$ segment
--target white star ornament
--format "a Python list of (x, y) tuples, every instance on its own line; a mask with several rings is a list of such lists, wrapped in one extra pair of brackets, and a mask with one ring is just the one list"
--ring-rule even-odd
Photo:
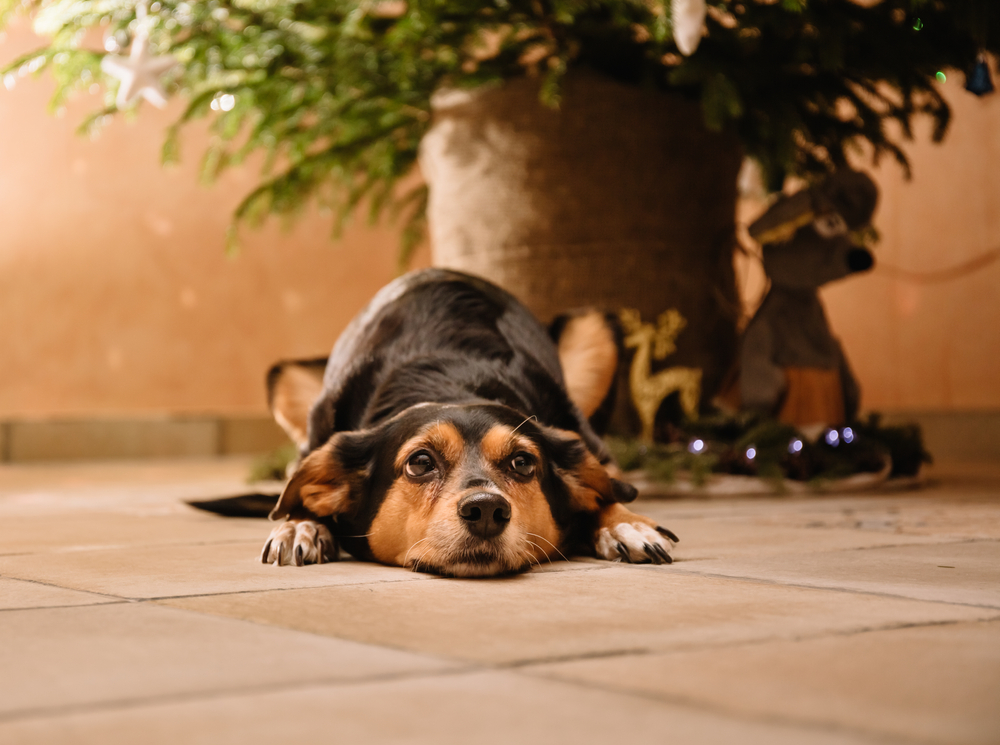
[(148, 38), (143, 34), (137, 34), (133, 41), (128, 57), (115, 55), (105, 57), (101, 64), (103, 71), (120, 80), (116, 101), (117, 108), (123, 109), (140, 97), (159, 108), (163, 108), (167, 102), (167, 96), (160, 79), (164, 73), (177, 64), (177, 59), (170, 55), (152, 56), (149, 51)]

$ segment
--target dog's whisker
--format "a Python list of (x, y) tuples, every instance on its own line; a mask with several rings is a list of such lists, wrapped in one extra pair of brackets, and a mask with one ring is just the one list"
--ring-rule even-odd
[[(413, 548), (422, 543), (430, 539), (430, 536), (427, 536), (411, 545), (404, 556), (404, 559), (402, 563), (403, 566), (406, 566), (406, 562), (409, 555)], [(415, 562), (415, 563), (419, 563), (419, 559)]]
[(563, 560), (568, 561), (570, 560), (559, 550), (559, 548), (542, 536), (532, 533), (527, 533), (527, 535), (532, 536), (538, 538), (548, 544), (561, 556)]
[(419, 570), (420, 563), (427, 554), (431, 551), (433, 547), (427, 547), (425, 551), (416, 559), (413, 565), (414, 572)]
[[(546, 558), (551, 565), (551, 559), (545, 553), (540, 545), (535, 543), (531, 541), (526, 541), (529, 545), (533, 546), (538, 550), (540, 554)], [(525, 554), (528, 559), (530, 564), (532, 558), (532, 554), (530, 551), (526, 551)], [(536, 566), (540, 566), (540, 561), (536, 558), (534, 562)]]
[(529, 565), (540, 566), (540, 562), (532, 556), (531, 551), (525, 551), (521, 558), (526, 559)]
[(531, 415), (523, 420), (519, 425), (512, 430), (511, 434), (515, 433), (519, 428), (529, 421), (534, 420), (537, 424), (537, 416)]

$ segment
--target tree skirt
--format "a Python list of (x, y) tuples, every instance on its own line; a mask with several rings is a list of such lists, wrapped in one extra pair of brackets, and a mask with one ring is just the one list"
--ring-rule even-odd
[(724, 474), (711, 474), (697, 485), (688, 473), (681, 472), (673, 481), (667, 482), (653, 479), (645, 470), (626, 472), (623, 478), (638, 489), (640, 499), (654, 499), (696, 497), (796, 496), (865, 493), (879, 493), (920, 488), (925, 481), (922, 475), (888, 479), (893, 465), (887, 458), (885, 466), (879, 472), (861, 473), (838, 479), (818, 479), (810, 481), (800, 481), (788, 479), (769, 479), (760, 477)]

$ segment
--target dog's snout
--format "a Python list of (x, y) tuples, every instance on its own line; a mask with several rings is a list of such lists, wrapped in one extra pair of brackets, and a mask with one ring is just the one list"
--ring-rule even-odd
[(472, 534), (482, 538), (492, 538), (502, 533), (510, 522), (511, 516), (511, 507), (509, 502), (500, 495), (488, 493), (475, 493), (465, 497), (458, 503), (458, 514), (465, 523), (467, 528)]

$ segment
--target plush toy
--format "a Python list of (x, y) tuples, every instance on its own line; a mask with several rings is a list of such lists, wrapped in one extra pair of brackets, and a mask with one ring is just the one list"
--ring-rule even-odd
[(750, 235), (763, 246), (763, 265), (771, 287), (744, 332), (740, 355), (738, 385), (733, 385), (725, 399), (743, 409), (762, 412), (801, 428), (836, 426), (854, 418), (859, 407), (859, 389), (838, 340), (832, 335), (817, 290), (821, 285), (873, 267), (872, 253), (854, 241), (851, 234), (868, 225), (877, 204), (878, 188), (866, 174), (843, 169), (818, 185), (778, 201), (749, 228)]

